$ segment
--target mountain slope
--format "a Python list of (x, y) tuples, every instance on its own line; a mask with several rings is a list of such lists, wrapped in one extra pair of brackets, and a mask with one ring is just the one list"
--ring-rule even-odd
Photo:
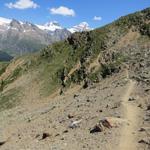
[[(122, 18), (111, 24), (101, 28), (89, 32), (77, 33), (74, 34), (64, 41), (55, 43), (45, 48), (39, 53), (29, 56), (28, 55), (22, 58), (24, 62), (21, 67), (20, 71), (22, 71), (23, 69), (23, 73), (26, 73), (23, 68), (27, 68), (25, 70), (29, 70), (38, 71), (40, 75), (39, 80), (43, 82), (44, 91), (50, 92), (50, 93), (60, 87), (64, 88), (70, 86), (70, 84), (78, 84), (82, 83), (84, 84), (88, 84), (88, 82), (97, 82), (106, 77), (112, 74), (117, 72), (121, 69), (122, 63), (126, 63), (130, 65), (133, 69), (135, 78), (139, 78), (147, 75), (142, 72), (139, 72), (139, 67), (134, 66), (134, 63), (140, 65), (144, 64), (143, 71), (147, 71), (145, 67), (148, 62), (146, 58), (149, 54), (146, 48), (149, 47), (149, 9), (141, 11)], [(142, 62), (137, 58), (143, 56)], [(77, 68), (70, 72), (72, 68)], [(48, 86), (53, 85), (53, 88)], [(139, 77), (138, 73), (141, 75)], [(145, 82), (150, 82), (146, 80)]]
[[(49, 144), (59, 149), (98, 149), (107, 149), (105, 150), (115, 149), (120, 143), (119, 138), (122, 142), (127, 135), (124, 135), (126, 130), (130, 130), (129, 137), (136, 142), (134, 149), (148, 149), (146, 144), (140, 139), (147, 136), (144, 131), (138, 131), (143, 125), (145, 130), (149, 123), (148, 108), (148, 102), (150, 93), (150, 67), (149, 63), (150, 51), (150, 7), (144, 10), (124, 17), (104, 27), (91, 31), (79, 33), (75, 33), (64, 41), (58, 42), (44, 48), (38, 53), (14, 59), (3, 71), (0, 77), (1, 82), (0, 109), (3, 112), (7, 112), (2, 115), (0, 129), (2, 129), (7, 125), (4, 132), (7, 136), (14, 135), (15, 140), (11, 139), (4, 145), (4, 149), (8, 149), (12, 146), (15, 149), (29, 148), (34, 149), (49, 149)], [(105, 128), (105, 130), (97, 134), (92, 134), (92, 129), (99, 121), (107, 117), (116, 123), (110, 128)], [(130, 111), (132, 108), (137, 109), (137, 124), (132, 121), (127, 119), (135, 119), (133, 114), (126, 113), (126, 109)], [(46, 139), (41, 139), (39, 131), (51, 133)], [(78, 121), (79, 125), (75, 128), (71, 126), (73, 121)], [(13, 119), (13, 125), (8, 124), (11, 119), (10, 113)], [(129, 142), (126, 139), (126, 146)], [(13, 127), (16, 124), (17, 129)], [(71, 144), (74, 143), (74, 148)], [(6, 120), (3, 119), (5, 115)], [(66, 144), (64, 146), (64, 140)], [(30, 145), (28, 148), (26, 145)], [(9, 108), (13, 109), (7, 110)]]

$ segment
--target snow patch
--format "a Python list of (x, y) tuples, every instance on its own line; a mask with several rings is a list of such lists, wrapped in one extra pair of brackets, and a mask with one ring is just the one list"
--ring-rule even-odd
[(59, 24), (58, 22), (54, 21), (55, 22), (50, 22), (43, 25), (37, 25), (37, 27), (38, 27), (42, 30), (56, 31), (54, 30), (59, 29), (63, 29)]
[(94, 29), (90, 28), (88, 23), (86, 22), (82, 22), (78, 25), (75, 25), (75, 26), (69, 29), (68, 29), (71, 33), (80, 32), (93, 30)]

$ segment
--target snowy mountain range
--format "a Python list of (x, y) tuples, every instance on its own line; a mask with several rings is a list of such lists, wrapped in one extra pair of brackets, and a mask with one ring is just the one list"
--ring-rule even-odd
[[(80, 32), (92, 30), (92, 28), (90, 28), (88, 23), (87, 22), (83, 22), (78, 25), (76, 25), (70, 28), (68, 28), (66, 29), (72, 33), (79, 32)], [(45, 25), (36, 25), (42, 30), (44, 30), (55, 31), (57, 28), (58, 30), (65, 29), (61, 26), (60, 25), (57, 21), (53, 21), (53, 22), (46, 23)]]
[[(52, 21), (54, 22), (49, 22), (43, 25), (41, 25), (35, 24), (35, 27), (36, 25), (39, 29), (44, 30), (50, 31), (61, 30), (65, 28), (61, 26), (60, 25), (57, 21)], [(76, 25), (72, 27), (67, 29), (69, 31), (72, 33), (77, 32), (88, 31), (93, 29), (91, 28), (90, 28), (88, 23), (86, 22), (82, 22), (78, 25)], [(3, 26), (8, 28), (11, 26), (9, 26), (12, 21), (16, 19), (9, 19), (1, 17), (0, 18), (0, 26)], [(27, 22), (24, 23), (20, 21), (15, 20), (18, 22), (22, 25), (26, 25), (26, 24), (30, 25), (34, 25), (34, 24)]]
[[(28, 22), (24, 22), (24, 23), (20, 21), (18, 21), (14, 19), (9, 19), (1, 17), (0, 18), (0, 24), (1, 28), (2, 26), (5, 28), (0, 30), (3, 31), (5, 30), (3, 29), (8, 29), (12, 26), (10, 26), (11, 22), (15, 21), (14, 20), (20, 24), (20, 25), (25, 26), (28, 24), (29, 26), (33, 26), (33, 25), (37, 27), (42, 30), (49, 31), (53, 31), (65, 29), (64, 27), (60, 26), (60, 25), (57, 21), (49, 22), (43, 25), (33, 24)], [(76, 25), (70, 28), (68, 28), (66, 29), (72, 33), (77, 32), (88, 31), (93, 29), (91, 28), (90, 28), (88, 23), (86, 22), (82, 22), (78, 25)], [(24, 32), (26, 32), (25, 30)]]
[(0, 51), (3, 51), (14, 56), (16, 56), (24, 54), (30, 52), (36, 51), (46, 46), (47, 45), (54, 43), (54, 42), (66, 39), (68, 36), (75, 32), (79, 32), (92, 30), (86, 22), (83, 22), (78, 25), (74, 26), (73, 27), (68, 29), (61, 26), (59, 24), (57, 21), (47, 23), (43, 25), (31, 24), (33, 23), (27, 22), (23, 22), (13, 19), (9, 19), (1, 17), (0, 18)]
[[(53, 22), (46, 23), (45, 25), (37, 25), (37, 27), (38, 27), (42, 30), (55, 31), (57, 29), (58, 30), (65, 29), (61, 26), (60, 25), (57, 21), (53, 21)], [(90, 28), (88, 23), (87, 22), (83, 22), (78, 25), (76, 25), (70, 28), (67, 28), (67, 30), (71, 32), (71, 33), (80, 32), (92, 30), (92, 28)]]

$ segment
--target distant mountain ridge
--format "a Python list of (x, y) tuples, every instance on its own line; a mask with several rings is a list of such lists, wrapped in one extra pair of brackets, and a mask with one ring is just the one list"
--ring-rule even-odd
[(72, 33), (76, 32), (80, 32), (90, 30), (89, 25), (86, 23), (85, 22), (73, 27), (74, 28), (68, 29), (64, 28), (60, 26), (58, 22), (55, 21), (53, 22), (46, 23), (45, 25), (41, 25), (33, 24), (29, 22), (23, 22), (13, 19), (8, 19), (0, 17), (0, 50), (6, 52), (11, 55), (14, 56), (22, 55), (28, 53), (32, 52), (37, 51), (45, 46), (53, 43), (59, 41), (63, 40), (70, 36)]
[(51, 31), (50, 32), (54, 32), (50, 34), (48, 30), (42, 30), (37, 26), (33, 24), (28, 22), (24, 22), (24, 23), (14, 19), (10, 20), (11, 19), (0, 18), (0, 50), (8, 53), (14, 56), (22, 55), (28, 53), (36, 51), (46, 46), (47, 45), (54, 43), (54, 42), (62, 40), (68, 37), (71, 33), (62, 28), (58, 29), (59, 31), (59, 32), (55, 30)]

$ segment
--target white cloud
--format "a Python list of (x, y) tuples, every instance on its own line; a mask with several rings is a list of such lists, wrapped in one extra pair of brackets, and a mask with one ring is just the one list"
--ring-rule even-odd
[(72, 9), (62, 6), (61, 6), (57, 8), (51, 8), (50, 10), (51, 14), (61, 15), (66, 16), (73, 16), (71, 17), (75, 16), (75, 11)]
[(102, 19), (102, 17), (98, 16), (94, 16), (93, 20), (97, 21), (101, 21)]
[(31, 0), (19, 0), (14, 3), (10, 2), (11, 3), (7, 3), (4, 5), (11, 9), (14, 8), (19, 9), (23, 9), (34, 8), (35, 9), (39, 7), (40, 6), (33, 1)]

